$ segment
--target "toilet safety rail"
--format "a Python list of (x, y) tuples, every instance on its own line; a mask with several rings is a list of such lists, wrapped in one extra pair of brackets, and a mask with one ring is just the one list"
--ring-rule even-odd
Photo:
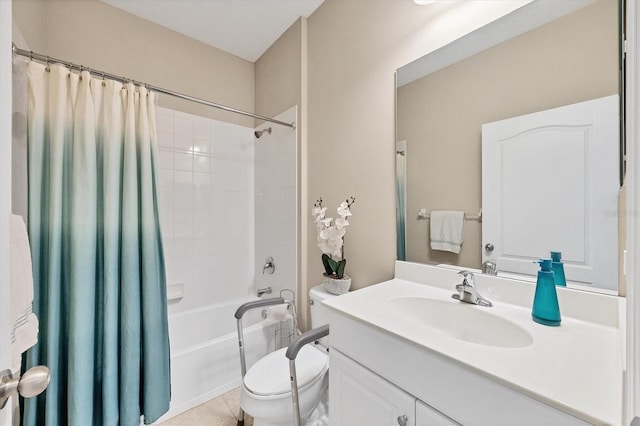
[(325, 336), (329, 335), (329, 325), (327, 324), (308, 331), (298, 336), (288, 347), (286, 352), (286, 356), (289, 360), (291, 387), (292, 398), (294, 414), (295, 426), (301, 426), (301, 422), (299, 405), (297, 379), (295, 363), (295, 359), (298, 353), (303, 346), (309, 343), (314, 342)]
[[(234, 315), (237, 321), (237, 328), (239, 343), (240, 360), (241, 366), (242, 380), (246, 373), (246, 365), (242, 318), (245, 313), (250, 310), (275, 305), (287, 304), (291, 313), (293, 321), (294, 334), (299, 334), (296, 311), (293, 301), (287, 300), (282, 297), (276, 297), (272, 298), (262, 299), (245, 303), (238, 307)], [(244, 425), (244, 410), (240, 408), (237, 425), (240, 426)]]

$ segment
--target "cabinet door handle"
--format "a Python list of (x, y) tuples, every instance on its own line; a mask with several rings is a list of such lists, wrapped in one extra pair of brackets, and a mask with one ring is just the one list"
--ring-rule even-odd
[(398, 416), (397, 421), (399, 425), (400, 426), (406, 426), (408, 421), (408, 417), (405, 415), (400, 415), (402, 416)]

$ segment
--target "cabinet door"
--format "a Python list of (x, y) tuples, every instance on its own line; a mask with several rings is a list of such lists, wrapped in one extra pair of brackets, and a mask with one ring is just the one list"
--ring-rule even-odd
[(415, 426), (415, 398), (376, 374), (332, 348), (330, 354), (330, 382), (329, 391), (330, 421), (332, 425), (351, 426)]
[(421, 401), (416, 401), (416, 426), (456, 426), (460, 424), (458, 423)]

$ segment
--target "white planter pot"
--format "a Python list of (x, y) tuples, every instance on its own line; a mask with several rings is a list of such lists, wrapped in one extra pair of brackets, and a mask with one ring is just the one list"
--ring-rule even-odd
[(343, 279), (336, 279), (325, 276), (324, 286), (327, 291), (332, 294), (337, 295), (343, 294), (349, 291), (351, 284), (351, 277), (345, 275)]

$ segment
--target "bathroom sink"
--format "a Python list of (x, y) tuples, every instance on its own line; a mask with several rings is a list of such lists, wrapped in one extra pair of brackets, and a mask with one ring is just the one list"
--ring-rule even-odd
[(456, 339), (488, 346), (511, 348), (526, 347), (533, 342), (532, 336), (524, 329), (512, 322), (489, 312), (492, 308), (486, 308), (458, 302), (421, 297), (398, 297), (388, 301), (389, 312), (413, 323), (422, 324), (436, 331)]

